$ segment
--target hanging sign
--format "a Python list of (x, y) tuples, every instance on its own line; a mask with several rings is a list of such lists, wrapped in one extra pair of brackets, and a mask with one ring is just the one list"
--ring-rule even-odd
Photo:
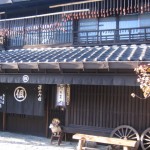
[(2, 108), (2, 107), (5, 103), (5, 94), (4, 94), (0, 96), (0, 108)]
[(38, 85), (38, 101), (42, 101), (42, 85)]
[(65, 96), (66, 86), (63, 84), (59, 84), (61, 85), (57, 85), (57, 93), (56, 102), (56, 106), (65, 107), (66, 103)]
[(70, 103), (70, 85), (68, 83), (66, 86), (66, 105), (69, 105)]
[(70, 85), (69, 84), (65, 85), (63, 84), (59, 84), (61, 85), (57, 85), (57, 93), (56, 102), (56, 106), (65, 107), (67, 107), (65, 106), (70, 104)]

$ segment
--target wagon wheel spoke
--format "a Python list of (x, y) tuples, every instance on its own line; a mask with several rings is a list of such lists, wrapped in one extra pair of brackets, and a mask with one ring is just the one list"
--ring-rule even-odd
[[(125, 125), (121, 125), (123, 126), (120, 126), (114, 129), (111, 134), (111, 137), (114, 137), (122, 139), (127, 139), (139, 141), (139, 135), (137, 131), (133, 128), (129, 126)], [(138, 141), (138, 145), (139, 147), (139, 143)]]
[(132, 137), (134, 138), (129, 138), (132, 140), (137, 140), (137, 137)]
[(141, 146), (143, 150), (150, 150), (150, 128), (147, 129), (142, 133), (141, 138)]
[[(136, 138), (136, 134), (134, 133), (130, 135), (129, 134), (128, 139)], [(134, 136), (134, 137), (133, 138), (133, 136)]]
[(126, 136), (128, 137), (132, 131), (133, 130), (129, 130), (128, 134)]
[(150, 138), (150, 136), (146, 135), (145, 135), (149, 140)]
[(150, 141), (150, 139), (145, 139), (147, 138), (143, 139), (146, 141)]
[(148, 150), (146, 149), (150, 148), (150, 145), (146, 147), (145, 146), (145, 150)]
[(144, 143), (144, 145), (149, 145), (150, 143), (150, 142), (146, 142), (148, 143)]
[(122, 130), (122, 135), (125, 136), (123, 127), (121, 130)]
[(118, 130), (119, 135), (122, 137), (122, 134), (120, 130)]
[(128, 128), (126, 128), (125, 133), (126, 137), (128, 134)]
[(119, 135), (116, 133), (115, 132), (116, 137), (122, 138), (121, 137), (121, 135)]

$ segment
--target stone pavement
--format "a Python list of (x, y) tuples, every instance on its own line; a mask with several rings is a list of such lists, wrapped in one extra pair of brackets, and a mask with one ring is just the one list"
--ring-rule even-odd
[[(28, 135), (12, 133), (8, 132), (2, 132), (1, 130), (0, 135), (0, 150), (76, 150), (77, 142), (64, 142), (63, 140), (60, 146), (57, 145), (57, 142), (54, 141), (52, 145), (50, 143), (50, 139), (42, 137)], [(97, 149), (103, 150), (107, 147), (103, 146), (99, 146), (99, 148)]]

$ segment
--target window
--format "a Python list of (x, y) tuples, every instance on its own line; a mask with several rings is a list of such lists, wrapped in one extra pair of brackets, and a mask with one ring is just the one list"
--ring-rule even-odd
[[(105, 30), (101, 32), (100, 31), (99, 33), (99, 38), (102, 38), (100, 40), (104, 41), (107, 40), (107, 41), (110, 40), (114, 40), (114, 36), (115, 34), (114, 29), (116, 29), (116, 18), (114, 17), (109, 17), (107, 18), (100, 18), (99, 21), (99, 30), (102, 31), (100, 30)], [(108, 31), (104, 31), (106, 30)]]
[[(129, 15), (127, 16), (121, 16), (119, 19), (119, 29), (123, 29), (121, 30), (119, 30), (119, 34), (120, 40), (128, 40), (129, 38), (136, 39), (139, 32), (139, 29), (134, 29), (131, 28), (138, 28), (139, 27), (138, 20), (138, 15)], [(133, 34), (131, 35), (133, 36), (129, 37), (130, 35), (128, 34)], [(132, 29), (133, 30), (129, 30), (131, 29)]]
[(98, 30), (98, 19), (81, 19), (83, 20), (79, 20), (79, 29), (80, 33), (79, 34), (79, 38), (80, 42), (84, 42), (88, 40), (88, 42), (96, 41), (97, 39), (97, 32), (93, 32), (97, 30)]

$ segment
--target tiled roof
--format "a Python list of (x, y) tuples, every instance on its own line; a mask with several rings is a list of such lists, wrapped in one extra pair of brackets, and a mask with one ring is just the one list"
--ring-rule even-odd
[(29, 49), (19, 49), (3, 51), (0, 51), (0, 64), (3, 64), (5, 69), (6, 66), (15, 66), (15, 64), (24, 64), (26, 63), (31, 65), (34, 64), (42, 65), (43, 64), (53, 64), (53, 65), (57, 63), (64, 64), (78, 64), (82, 63), (87, 64), (102, 65), (103, 63), (103, 68), (108, 67), (108, 63), (112, 62), (113, 63), (120, 63), (127, 62), (131, 63), (136, 62), (150, 61), (150, 45), (134, 45), (126, 46), (128, 45), (117, 46), (113, 45), (115, 46), (108, 46), (98, 47), (100, 46), (92, 47), (79, 47), (75, 48), (73, 47), (53, 48)]

